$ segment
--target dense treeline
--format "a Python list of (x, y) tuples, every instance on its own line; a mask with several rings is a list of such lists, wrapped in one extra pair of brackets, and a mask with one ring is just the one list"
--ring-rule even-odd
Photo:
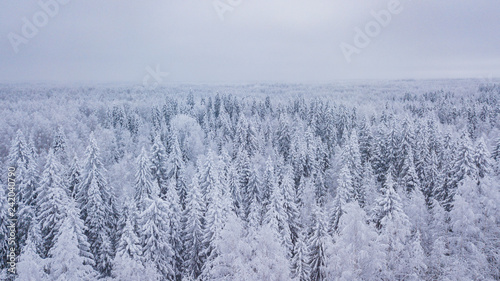
[[(172, 88), (143, 94), (132, 88), (38, 88), (3, 86), (1, 110), (7, 121), (0, 128), (3, 133), (0, 154), (4, 169), (16, 167), (18, 211), (17, 234), (19, 260), (17, 280), (92, 280), (106, 278), (112, 280), (494, 280), (500, 278), (500, 96), (500, 86), (488, 85), (474, 88), (444, 87), (438, 83), (424, 87), (412, 81), (393, 85), (357, 85), (354, 96), (341, 87), (333, 90), (325, 86), (272, 85), (257, 87), (243, 86), (223, 89), (252, 95), (210, 93), (212, 88)], [(7, 229), (6, 196), (1, 196), (0, 235), (1, 261), (6, 275)]]

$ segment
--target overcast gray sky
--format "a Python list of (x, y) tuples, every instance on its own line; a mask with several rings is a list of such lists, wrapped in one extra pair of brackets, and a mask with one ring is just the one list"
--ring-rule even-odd
[[(58, 10), (48, 15), (36, 1), (3, 0), (0, 14), (0, 82), (24, 81), (69, 82), (128, 82), (140, 84), (148, 73), (148, 67), (170, 73), (163, 82), (215, 83), (230, 82), (328, 82), (340, 79), (374, 79), (500, 77), (500, 0), (402, 0), (390, 19), (377, 26), (372, 12), (387, 11), (392, 0), (217, 0), (105, 0), (70, 1), (66, 5), (58, 4)], [(355, 43), (356, 29), (364, 30), (368, 27), (373, 36), (361, 47)], [(340, 46), (342, 42), (357, 49), (347, 60)], [(222, 9), (230, 5), (231, 9), (217, 12), (216, 6)], [(34, 32), (29, 28), (31, 24), (38, 30)]]

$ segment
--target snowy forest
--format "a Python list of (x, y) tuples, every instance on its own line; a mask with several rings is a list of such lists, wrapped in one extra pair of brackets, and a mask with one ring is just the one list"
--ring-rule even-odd
[[(180, 280), (240, 280), (244, 281), (287, 280), (500, 280), (500, 85), (472, 80), (444, 80), (422, 81), (346, 82), (321, 85), (284, 84), (194, 85), (165, 86), (147, 90), (133, 86), (70, 86), (0, 84), (0, 155), (2, 190), (0, 200), (0, 280)], [(15, 175), (15, 204), (8, 200), (7, 182)], [(11, 254), (10, 234), (15, 231), (15, 247)], [(8, 215), (14, 207), (17, 221)]]

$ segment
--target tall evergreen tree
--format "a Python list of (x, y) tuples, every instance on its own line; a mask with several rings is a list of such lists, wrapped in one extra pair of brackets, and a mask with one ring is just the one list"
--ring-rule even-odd
[(81, 255), (81, 249), (78, 247), (79, 243), (78, 234), (76, 230), (74, 217), (70, 216), (66, 216), (63, 220), (55, 242), (54, 247), (50, 249), (48, 262), (49, 272), (49, 280), (94, 280), (97, 278), (97, 274), (92, 267), (85, 262), (86, 258)]
[(83, 205), (83, 209), (87, 210), (87, 215), (85, 218), (85, 224), (87, 228), (86, 233), (95, 261), (95, 268), (104, 276), (109, 276), (111, 272), (113, 255), (111, 246), (111, 242), (107, 220), (106, 211), (106, 206), (101, 194), (98, 183), (94, 180), (92, 180), (87, 191), (87, 201), (85, 205)]
[(154, 137), (153, 144), (151, 147), (151, 153), (150, 151), (151, 157), (152, 169), (151, 173), (157, 185), (160, 189), (160, 194), (165, 194), (166, 192), (165, 187), (167, 183), (168, 169), (167, 164), (168, 158), (166, 150), (161, 138), (160, 134), (158, 134)]
[(30, 160), (27, 165), (28, 168), (20, 173), (21, 179), (19, 185), (18, 193), (21, 193), (22, 202), (18, 202), (18, 219), (17, 223), (18, 235), (18, 241), (20, 247), (24, 246), (28, 235), (28, 232), (31, 227), (32, 221), (35, 216), (37, 196), (38, 191), (38, 185), (39, 179), (36, 162), (34, 158), (30, 156)]
[(365, 164), (363, 173), (362, 182), (362, 187), (366, 195), (366, 198), (364, 206), (362, 206), (367, 214), (370, 218), (375, 205), (375, 201), (377, 197), (378, 193), (377, 181), (370, 163), (367, 161)]
[(162, 280), (172, 280), (175, 276), (174, 266), (175, 258), (175, 253), (169, 241), (169, 227), (167, 206), (165, 202), (157, 196), (154, 196), (153, 199), (143, 199), (147, 202), (143, 205), (147, 206), (140, 215), (139, 222), (141, 226), (140, 231), (141, 235), (142, 255), (145, 263), (150, 263), (154, 264), (159, 273), (163, 276)]
[(499, 159), (500, 161), (500, 137), (498, 137), (494, 146), (494, 148), (492, 154), (493, 159), (498, 161)]
[(77, 188), (79, 187), (81, 176), (81, 171), (82, 169), (80, 165), (79, 160), (76, 154), (75, 154), (72, 161), (70, 166), (67, 172), (67, 176), (66, 177), (68, 186), (69, 194), (72, 198), (76, 198), (78, 192)]
[(294, 247), (294, 254), (292, 260), (292, 277), (299, 281), (306, 281), (311, 280), (310, 277), (309, 253), (309, 249), (306, 243), (307, 239), (305, 232), (297, 234), (297, 240)]
[(204, 217), (203, 240), (203, 250), (202, 255), (205, 259), (206, 264), (214, 261), (218, 254), (218, 251), (216, 246), (216, 242), (220, 237), (221, 232), (225, 225), (230, 214), (232, 214), (231, 205), (229, 199), (229, 194), (224, 194), (223, 192), (224, 188), (221, 181), (219, 180), (214, 182), (210, 187), (210, 192), (205, 195), (205, 200), (207, 203), (207, 210)]
[(19, 172), (23, 169), (27, 169), (29, 160), (29, 153), (28, 148), (25, 137), (22, 131), (18, 130), (15, 137), (12, 142), (9, 151), (8, 158), (8, 162), (11, 167), (15, 167), (17, 172)]
[(349, 170), (348, 165), (344, 165), (340, 172), (338, 183), (336, 195), (334, 201), (330, 219), (330, 228), (332, 232), (338, 231), (338, 226), (340, 219), (344, 212), (344, 206), (348, 203), (354, 200), (355, 196), (355, 192), (354, 187), (352, 183), (352, 178)]
[(202, 234), (203, 226), (202, 222), (203, 216), (203, 208), (204, 204), (202, 198), (197, 179), (194, 178), (191, 187), (188, 191), (186, 204), (186, 208), (184, 212), (184, 250), (184, 265), (185, 275), (196, 279), (201, 273), (203, 264), (202, 257), (202, 246), (203, 239)]
[(284, 194), (284, 206), (285, 210), (288, 220), (288, 224), (290, 228), (291, 241), (295, 246), (301, 227), (300, 221), (300, 217), (299, 209), (297, 204), (298, 202), (297, 193), (294, 182), (293, 177), (293, 170), (290, 165), (286, 165), (282, 170), (281, 181), (280, 187)]
[(310, 269), (310, 279), (319, 281), (323, 280), (327, 280), (327, 258), (326, 254), (331, 246), (330, 237), (327, 232), (327, 226), (325, 221), (324, 216), (320, 207), (316, 205), (314, 208), (312, 220), (312, 225), (309, 236), (308, 240), (309, 248), (309, 253), (308, 253), (310, 260), (309, 259)]
[(167, 221), (169, 232), (168, 241), (171, 246), (174, 253), (174, 262), (173, 264), (175, 274), (179, 280), (182, 273), (183, 255), (182, 248), (181, 231), (181, 222), (182, 208), (179, 202), (179, 197), (177, 192), (175, 179), (171, 177), (165, 196), (165, 201), (167, 216)]
[(39, 192), (37, 199), (37, 214), (44, 245), (41, 254), (43, 258), (47, 257), (49, 250), (53, 247), (57, 234), (60, 230), (61, 224), (65, 216), (65, 207), (69, 202), (66, 189), (61, 173), (61, 167), (52, 150), (49, 150), (47, 157), (45, 166), (40, 183)]
[(463, 182), (460, 183), (456, 194), (454, 198), (453, 208), (450, 212), (450, 220), (451, 228), (450, 239), (451, 259), (452, 266), (455, 270), (450, 277), (459, 279), (464, 278), (472, 280), (485, 280), (489, 277), (487, 267), (488, 262), (484, 250), (485, 245), (479, 223), (481, 215), (476, 210), (471, 202), (467, 202), (466, 198), (476, 194), (473, 190), (476, 185), (476, 181), (466, 176)]
[(329, 258), (329, 279), (334, 280), (372, 280), (382, 278), (380, 272), (385, 269), (385, 249), (384, 245), (380, 243), (377, 232), (371, 225), (367, 224), (367, 219), (366, 214), (356, 202), (350, 202), (345, 207), (345, 214), (341, 218), (339, 224), (339, 232), (334, 237), (336, 242), (332, 250), (332, 257)]
[(269, 202), (264, 218), (264, 223), (268, 225), (273, 231), (279, 235), (279, 239), (285, 247), (287, 249), (287, 253), (291, 256), (293, 248), (291, 233), (289, 223), (289, 219), (285, 207), (285, 197), (281, 188), (278, 184), (276, 176), (273, 171), (270, 185), (270, 195)]
[(354, 192), (354, 197), (359, 203), (359, 204), (363, 205), (365, 200), (365, 196), (364, 192), (362, 188), (362, 178), (363, 168), (361, 162), (361, 157), (357, 135), (356, 131), (354, 130), (345, 145), (342, 154), (342, 162), (346, 164), (348, 168), (351, 175), (351, 179)]
[(454, 188), (456, 188), (461, 181), (467, 176), (471, 177), (475, 177), (477, 174), (477, 170), (474, 157), (474, 150), (471, 141), (468, 136), (464, 134), (461, 139), (457, 153), (455, 156), (453, 170), (453, 180)]
[(142, 250), (139, 239), (136, 233), (136, 225), (135, 214), (136, 210), (134, 202), (127, 205), (127, 209), (125, 215), (125, 224), (118, 243), (117, 250), (113, 263), (113, 271), (112, 275), (116, 280), (125, 281), (132, 280), (130, 281), (149, 280), (159, 280), (160, 278), (159, 274), (155, 267), (147, 262), (145, 267), (142, 262)]
[(151, 163), (149, 159), (146, 151), (143, 146), (140, 154), (137, 159), (137, 164), (138, 168), (135, 177), (135, 191), (134, 198), (137, 205), (138, 210), (142, 211), (147, 206), (141, 205), (147, 201), (144, 199), (152, 199), (155, 194), (158, 194), (159, 188), (153, 180), (153, 176), (151, 174)]
[(68, 161), (67, 143), (67, 139), (65, 134), (64, 131), (61, 126), (58, 126), (57, 130), (56, 130), (52, 145), (52, 150), (53, 148), (54, 153), (58, 158), (58, 159), (61, 163), (66, 164)]
[(38, 244), (41, 243), (41, 235), (37, 223), (35, 223), (31, 226), (26, 243), (21, 252), (17, 266), (17, 280), (46, 280), (47, 277), (44, 271), (45, 260), (40, 257), (39, 252), (40, 248)]
[[(420, 243), (419, 236), (411, 237), (411, 224), (408, 217), (402, 209), (402, 201), (399, 195), (394, 189), (394, 184), (392, 180), (392, 176), (388, 172), (382, 194), (377, 201), (377, 208), (375, 212), (375, 221), (377, 226), (380, 230), (380, 235), (381, 242), (387, 246), (387, 265), (388, 269), (385, 278), (400, 280), (414, 279), (418, 279), (425, 267), (423, 263), (423, 251)], [(416, 245), (413, 239), (417, 239)]]
[(76, 237), (80, 257), (82, 258), (85, 265), (90, 265), (94, 266), (95, 264), (94, 258), (93, 254), (91, 250), (91, 246), (85, 234), (86, 228), (83, 221), (80, 217), (80, 211), (76, 205), (76, 203), (73, 198), (69, 198), (67, 203), (65, 207), (65, 221), (70, 225), (71, 229)]
[(478, 180), (482, 179), (486, 176), (490, 174), (491, 170), (491, 168), (490, 155), (483, 138), (480, 138), (477, 142), (476, 147), (474, 153), (474, 161), (477, 171), (477, 176)]
[(115, 204), (116, 200), (112, 191), (104, 175), (106, 171), (100, 159), (100, 152), (93, 134), (91, 132), (89, 145), (86, 150), (86, 158), (83, 167), (81, 181), (78, 186), (78, 193), (76, 197), (77, 201), (80, 206), (81, 216), (84, 221), (87, 228), (85, 233), (91, 246), (92, 253), (94, 257), (96, 269), (104, 276), (110, 276), (112, 267), (113, 254), (113, 247), (116, 240), (116, 234), (117, 214)]
[(176, 133), (173, 136), (172, 150), (169, 157), (168, 162), (168, 170), (167, 175), (168, 179), (174, 179), (175, 184), (175, 188), (179, 195), (179, 201), (183, 209), (185, 208), (185, 200), (187, 193), (187, 188), (184, 177), (184, 169), (185, 164), (183, 158), (183, 154), (180, 147), (178, 138)]

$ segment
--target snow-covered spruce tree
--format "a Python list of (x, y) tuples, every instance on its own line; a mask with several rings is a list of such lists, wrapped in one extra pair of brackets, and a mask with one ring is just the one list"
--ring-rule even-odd
[(474, 149), (471, 142), (470, 138), (464, 133), (461, 138), (459, 145), (458, 150), (455, 156), (453, 167), (453, 182), (455, 190), (458, 186), (458, 185), (466, 176), (473, 177), (477, 177), (477, 170), (476, 163), (474, 157)]
[(327, 231), (327, 223), (325, 222), (324, 215), (321, 209), (318, 205), (315, 205), (312, 216), (310, 233), (308, 238), (309, 252), (308, 251), (310, 270), (310, 279), (319, 281), (326, 280), (328, 271), (327, 258), (327, 253), (328, 253), (332, 243), (331, 238)]
[(113, 270), (112, 274), (113, 280), (120, 281), (140, 281), (145, 280), (156, 281), (161, 280), (161, 276), (155, 266), (148, 262), (144, 267), (141, 260), (132, 258), (127, 255), (121, 255), (117, 254), (113, 262)]
[(42, 240), (39, 228), (37, 223), (33, 223), (29, 231), (27, 240), (23, 248), (19, 257), (19, 261), (17, 265), (17, 276), (16, 280), (23, 281), (28, 280), (39, 281), (48, 280), (45, 271), (44, 273), (45, 260), (40, 257), (39, 252), (40, 247), (39, 246)]
[(276, 175), (274, 169), (274, 164), (270, 157), (270, 155), (266, 161), (265, 168), (265, 169), (262, 180), (262, 183), (259, 194), (259, 202), (263, 202), (262, 203), (265, 210), (270, 202), (270, 198), (273, 186), (273, 184), (277, 184), (277, 180)]
[(305, 169), (307, 158), (307, 145), (304, 139), (302, 130), (298, 129), (294, 135), (293, 135), (290, 152), (291, 156), (290, 162), (293, 167), (294, 171), (296, 185), (301, 179), (305, 173)]
[(21, 173), (22, 180), (20, 182), (18, 191), (21, 195), (22, 201), (18, 203), (18, 219), (17, 223), (18, 233), (18, 241), (20, 247), (24, 246), (28, 235), (28, 232), (31, 226), (32, 221), (35, 215), (37, 195), (38, 189), (39, 176), (35, 159), (31, 156), (28, 158), (31, 159), (27, 164), (28, 168)]
[[(203, 197), (211, 196), (210, 194), (217, 188), (218, 188), (221, 182), (221, 168), (218, 159), (217, 155), (210, 149), (207, 153), (205, 160), (202, 164), (198, 165), (198, 179), (202, 193)], [(208, 200), (206, 203), (209, 204)]]
[(350, 171), (349, 170), (348, 165), (344, 165), (340, 172), (337, 182), (337, 189), (336, 194), (332, 208), (329, 221), (330, 225), (330, 230), (332, 233), (338, 231), (338, 226), (340, 219), (344, 212), (343, 207), (348, 203), (354, 200), (355, 196), (355, 192)]
[(109, 276), (111, 271), (113, 255), (111, 241), (109, 233), (111, 232), (107, 222), (109, 219), (106, 215), (106, 211), (107, 207), (101, 195), (98, 183), (94, 180), (92, 180), (87, 192), (88, 196), (87, 201), (83, 208), (87, 210), (87, 215), (85, 219), (85, 224), (87, 228), (86, 233), (95, 261), (95, 268), (104, 276)]
[[(208, 204), (204, 219), (203, 238), (203, 247), (202, 256), (204, 257), (205, 261), (204, 267), (211, 267), (219, 252), (217, 248), (217, 244), (215, 241), (220, 238), (221, 232), (227, 222), (229, 215), (234, 215), (231, 206), (230, 197), (228, 193), (224, 193), (225, 188), (220, 180), (219, 180), (211, 185), (211, 192), (207, 193), (205, 200)], [(206, 269), (202, 270), (206, 272)]]
[(139, 219), (140, 230), (139, 230), (142, 248), (143, 264), (153, 264), (162, 277), (162, 280), (172, 280), (175, 276), (175, 270), (174, 266), (175, 262), (175, 253), (169, 241), (169, 228), (168, 207), (165, 201), (155, 195), (152, 199), (144, 198), (145, 202), (142, 204), (147, 207), (141, 213)]
[(376, 177), (373, 172), (373, 170), (370, 163), (367, 161), (365, 164), (362, 179), (362, 187), (366, 194), (365, 205), (361, 207), (363, 207), (368, 217), (372, 217), (372, 212), (374, 209), (376, 199), (378, 195), (378, 189)]
[(415, 142), (415, 137), (413, 125), (413, 121), (412, 123), (409, 116), (405, 116), (405, 117), (401, 124), (401, 133), (399, 137), (399, 143), (395, 152), (396, 160), (394, 164), (396, 168), (396, 173), (399, 179), (400, 178), (404, 177), (404, 172), (405, 170), (403, 166), (405, 160), (409, 158), (413, 160), (414, 155), (413, 154), (413, 149)]
[(76, 198), (76, 197), (78, 193), (78, 188), (80, 183), (81, 175), (82, 168), (79, 162), (79, 160), (76, 154), (75, 154), (66, 175), (66, 178), (68, 186), (69, 194), (72, 198)]
[(484, 178), (485, 176), (490, 174), (491, 170), (490, 154), (486, 146), (484, 139), (482, 137), (478, 139), (474, 153), (474, 162), (476, 166), (477, 172), (477, 179), (480, 180)]
[[(248, 263), (243, 262), (240, 267), (240, 270), (237, 270), (236, 280), (290, 280), (290, 261), (287, 257), (287, 252), (285, 248), (278, 237), (279, 233), (278, 233), (267, 225), (263, 225), (257, 232), (248, 232), (251, 234), (246, 238), (252, 250), (244, 256), (249, 257)], [(231, 231), (229, 227), (226, 227), (227, 231)], [(229, 220), (228, 226), (231, 225)]]
[(228, 216), (225, 226), (221, 230), (214, 243), (217, 254), (205, 264), (201, 279), (202, 280), (290, 280), (288, 264), (285, 251), (280, 242), (276, 239), (276, 235), (269, 227), (265, 226), (257, 230), (250, 235), (246, 236), (246, 231), (243, 230), (243, 222), (231, 212)]
[(438, 198), (442, 196), (446, 197), (446, 195), (441, 195), (442, 191), (442, 175), (438, 169), (439, 164), (436, 153), (433, 150), (428, 156), (429, 158), (426, 162), (426, 166), (424, 170), (425, 179), (422, 183), (422, 191), (428, 206), (430, 206), (431, 202), (433, 201), (434, 197), (438, 196)]
[(47, 260), (49, 271), (49, 280), (96, 280), (99, 274), (94, 270), (92, 266), (86, 263), (87, 259), (81, 255), (80, 243), (78, 226), (77, 225), (81, 223), (80, 219), (76, 216), (68, 214), (63, 220), (59, 231), (55, 240), (55, 245), (49, 250), (49, 259)]
[[(242, 213), (241, 204), (242, 204), (241, 191), (239, 180), (239, 172), (237, 169), (235, 161), (229, 161), (226, 166), (226, 175), (228, 190), (232, 198), (233, 206), (235, 210), (239, 217), (243, 218), (244, 214)], [(189, 188), (188, 191), (189, 194)]]
[(412, 253), (424, 253), (421, 248), (415, 248), (417, 245), (412, 242), (419, 237), (411, 236), (411, 224), (407, 216), (402, 209), (402, 201), (399, 195), (394, 189), (394, 185), (391, 174), (389, 172), (386, 177), (386, 181), (381, 194), (377, 201), (376, 209), (374, 213), (376, 226), (379, 228), (381, 242), (387, 246), (387, 270), (384, 274), (386, 278), (398, 280), (412, 280), (421, 278), (425, 269), (424, 258), (421, 256), (412, 256)]
[(247, 149), (250, 155), (254, 155), (258, 151), (260, 147), (259, 138), (259, 133), (256, 128), (256, 124), (255, 126), (254, 121), (253, 119), (248, 121), (248, 126), (246, 132), (246, 141), (244, 142), (243, 143)]
[(492, 154), (492, 158), (497, 161), (499, 161), (500, 159), (500, 137), (498, 137), (494, 146)]
[[(412, 233), (419, 232), (421, 236), (422, 243), (422, 247), (424, 248), (426, 255), (430, 253), (430, 250), (432, 242), (432, 230), (429, 225), (432, 223), (432, 218), (427, 204), (424, 196), (420, 189), (415, 189), (408, 195), (403, 195), (404, 207), (404, 212), (408, 215), (409, 219), (412, 224)], [(432, 205), (435, 201), (432, 202), (430, 207), (434, 207)]]
[(183, 254), (182, 249), (182, 242), (181, 237), (182, 233), (181, 224), (182, 208), (179, 202), (179, 198), (176, 187), (175, 188), (176, 183), (174, 178), (171, 178), (167, 186), (167, 193), (163, 196), (165, 196), (165, 200), (167, 215), (167, 222), (169, 231), (168, 236), (168, 242), (171, 246), (174, 253), (174, 270), (176, 278), (180, 278), (182, 271), (183, 258), (182, 257)]
[(362, 208), (354, 201), (344, 205), (345, 213), (341, 218), (339, 224), (339, 233), (334, 235), (335, 243), (332, 248), (331, 255), (328, 260), (329, 269), (328, 280), (374, 280), (382, 278), (381, 272), (385, 269), (385, 247), (379, 240), (378, 235), (374, 227), (368, 224), (366, 214)]
[(142, 252), (140, 245), (140, 239), (138, 238), (137, 231), (138, 227), (137, 222), (137, 217), (138, 213), (135, 202), (132, 199), (126, 198), (122, 210), (122, 215), (120, 218), (120, 223), (119, 238), (116, 249), (116, 255), (128, 255), (134, 258), (140, 257)]
[(463, 278), (471, 280), (486, 280), (490, 278), (487, 266), (488, 262), (484, 251), (485, 243), (483, 234), (480, 227), (480, 223), (481, 215), (475, 207), (470, 201), (465, 198), (473, 197), (478, 194), (474, 191), (477, 187), (475, 180), (466, 176), (463, 181), (459, 184), (457, 192), (454, 197), (453, 208), (449, 213), (450, 219), (451, 231), (449, 240), (451, 253), (451, 265), (453, 270), (448, 277), (455, 280), (458, 280)]
[[(243, 226), (243, 222), (234, 215), (229, 217), (227, 225), (220, 231), (220, 237), (213, 241), (219, 255), (214, 256), (209, 262), (204, 265), (199, 279), (194, 279), (194, 277), (190, 280), (238, 280), (237, 277), (243, 267), (249, 268), (249, 262), (253, 255), (249, 243), (245, 240)], [(252, 280), (250, 275), (245, 279)]]
[(99, 149), (92, 132), (90, 135), (90, 142), (86, 150), (86, 158), (83, 165), (81, 181), (78, 186), (78, 193), (76, 198), (81, 210), (81, 217), (85, 223), (86, 229), (85, 233), (91, 246), (91, 250), (95, 260), (95, 266), (98, 272), (103, 276), (110, 276), (114, 254), (113, 250), (116, 233), (117, 216), (115, 204), (116, 200), (112, 191), (104, 175), (107, 172), (101, 161)]
[(288, 256), (292, 257), (291, 256), (293, 248), (291, 233), (289, 224), (289, 220), (285, 206), (285, 197), (282, 188), (278, 184), (276, 175), (274, 174), (274, 170), (272, 170), (272, 175), (270, 175), (270, 196), (263, 222), (269, 226), (274, 232), (278, 234), (279, 241), (281, 241), (282, 245), (286, 248)]
[(237, 178), (239, 189), (237, 199), (238, 213), (241, 218), (246, 218), (248, 208), (246, 200), (246, 193), (249, 183), (251, 170), (250, 169), (250, 161), (247, 153), (241, 145), (236, 153), (236, 157), (235, 161), (236, 168), (238, 175), (238, 180)]
[(277, 149), (279, 153), (283, 156), (284, 159), (289, 159), (291, 142), (291, 137), (290, 122), (287, 116), (285, 115), (281, 115), (283, 116), (280, 116), (278, 129), (276, 130), (274, 138), (274, 145)]
[(80, 211), (77, 206), (73, 198), (69, 198), (69, 199), (65, 207), (65, 218), (68, 222), (77, 239), (77, 246), (80, 251), (80, 255), (83, 259), (83, 264), (94, 266), (95, 264), (94, 257), (90, 247), (91, 247), (86, 235), (85, 236), (86, 227), (83, 221), (80, 217)]
[(64, 131), (61, 126), (58, 126), (57, 130), (55, 132), (53, 141), (52, 146), (54, 153), (58, 159), (62, 164), (66, 164), (68, 162), (67, 139), (65, 134)]
[(158, 194), (159, 189), (151, 174), (151, 166), (152, 166), (146, 151), (143, 146), (140, 154), (137, 159), (137, 171), (135, 175), (135, 190), (134, 199), (137, 205), (137, 210), (142, 211), (147, 207), (141, 204), (148, 202), (144, 199), (152, 199), (155, 194)]
[(118, 242), (116, 255), (113, 261), (113, 266), (112, 275), (114, 280), (125, 281), (155, 280), (159, 280), (160, 276), (155, 266), (151, 263), (146, 262), (146, 265), (143, 265), (142, 254), (142, 250), (139, 239), (136, 233), (136, 226), (135, 215), (136, 209), (134, 203), (130, 202), (127, 209), (124, 228), (121, 232), (121, 236)]
[(190, 276), (195, 279), (201, 274), (203, 264), (201, 252), (203, 239), (202, 234), (203, 227), (202, 222), (203, 216), (204, 204), (197, 179), (194, 178), (187, 195), (183, 221), (184, 225), (183, 229), (184, 245), (184, 276)]
[(151, 173), (157, 185), (160, 189), (160, 194), (166, 193), (164, 189), (166, 184), (168, 172), (167, 167), (168, 156), (164, 145), (161, 138), (160, 134), (157, 134), (154, 138), (150, 153), (151, 155), (151, 161), (152, 165), (151, 169)]
[(400, 185), (409, 195), (414, 189), (421, 188), (418, 176), (416, 170), (413, 158), (413, 151), (411, 147), (408, 147), (407, 153), (405, 155), (402, 163), (400, 175), (401, 179)]
[[(185, 164), (183, 158), (183, 154), (180, 147), (178, 137), (176, 133), (172, 137), (172, 150), (170, 154), (168, 159), (167, 172), (167, 179), (174, 179), (175, 186), (174, 186), (179, 195), (180, 204), (184, 210), (185, 207), (185, 200), (187, 192), (187, 188), (184, 177), (183, 173)], [(168, 191), (162, 190), (162, 196)]]
[(244, 196), (244, 206), (246, 206), (245, 214), (248, 222), (252, 220), (255, 225), (260, 225), (262, 218), (262, 202), (260, 201), (261, 195), (261, 186), (262, 186), (260, 174), (256, 163), (251, 164), (249, 177), (247, 185), (243, 189), (245, 193)]
[[(19, 244), (20, 248), (19, 249), (23, 247), (25, 242), (30, 225), (30, 222), (33, 215), (33, 209), (34, 205), (33, 198), (35, 194), (36, 182), (36, 164), (25, 137), (21, 130), (17, 130), (15, 138), (12, 141), (7, 158), (8, 165), (15, 168), (16, 182), (16, 201), (13, 207), (20, 212), (18, 214), (19, 220), (15, 223), (18, 230)], [(24, 195), (28, 196), (30, 198), (23, 198)]]
[(500, 190), (497, 188), (496, 179), (490, 176), (486, 176), (481, 181), (476, 190), (477, 198), (475, 201), (476, 209), (481, 214), (480, 223), (480, 228), (484, 235), (485, 245), (485, 251), (489, 264), (489, 271), (493, 278), (500, 278), (500, 241), (498, 238), (500, 235)]
[(378, 183), (383, 183), (385, 180), (385, 176), (388, 170), (390, 165), (387, 160), (388, 158), (387, 153), (387, 149), (385, 144), (383, 132), (379, 132), (374, 139), (373, 149), (372, 153), (372, 157), (370, 160), (375, 175), (376, 175)]
[(356, 131), (354, 129), (350, 137), (346, 143), (343, 149), (341, 158), (343, 163), (347, 166), (349, 173), (350, 171), (351, 180), (354, 192), (354, 198), (352, 199), (358, 200), (359, 204), (364, 205), (365, 201), (365, 196), (364, 192), (362, 188), (362, 175), (363, 169), (361, 162), (361, 156), (359, 148), (359, 144)]
[(47, 257), (49, 250), (53, 247), (55, 238), (60, 228), (62, 222), (65, 216), (65, 207), (68, 202), (67, 190), (62, 177), (60, 165), (52, 150), (49, 150), (46, 161), (45, 167), (41, 177), (36, 206), (37, 214), (40, 225), (41, 233), (43, 241), (43, 247), (41, 255), (43, 258)]
[(284, 206), (288, 221), (288, 225), (290, 229), (290, 233), (292, 244), (295, 245), (299, 233), (301, 228), (300, 219), (300, 214), (299, 209), (297, 203), (298, 201), (297, 194), (293, 178), (293, 170), (290, 165), (286, 165), (282, 170), (281, 180), (280, 184), (280, 188), (284, 194)]
[(291, 267), (292, 278), (294, 278), (298, 281), (306, 281), (310, 280), (309, 248), (307, 244), (306, 245), (307, 239), (307, 235), (305, 230), (297, 235), (296, 241), (293, 252), (294, 253), (292, 258)]
[(9, 151), (8, 158), (8, 162), (11, 167), (15, 167), (18, 173), (23, 169), (28, 169), (29, 156), (28, 145), (27, 147), (26, 139), (22, 131), (18, 130), (15, 137), (12, 142)]

